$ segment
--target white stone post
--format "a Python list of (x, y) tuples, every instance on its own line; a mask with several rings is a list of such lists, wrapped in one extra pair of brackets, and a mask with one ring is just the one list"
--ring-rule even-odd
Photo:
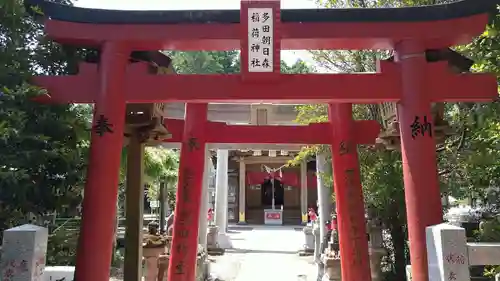
[(210, 167), (212, 163), (209, 156), (209, 152), (206, 147), (206, 154), (205, 167), (202, 190), (201, 203), (199, 223), (199, 228), (198, 243), (202, 245), (205, 249), (207, 246), (207, 234), (208, 222), (207, 218), (209, 206), (209, 189), (208, 191), (210, 172)]
[(469, 264), (466, 234), (465, 229), (449, 224), (444, 223), (437, 225), (426, 227), (426, 236), (428, 265), (429, 281), (447, 281), (451, 280), (462, 281), (470, 280)]
[[(332, 191), (330, 187), (324, 184), (324, 182), (321, 177), (326, 171), (327, 167), (326, 158), (324, 153), (318, 153), (316, 156), (317, 183), (318, 200), (319, 206), (318, 211), (320, 227), (320, 238), (323, 242), (326, 234), (325, 224), (327, 220), (330, 220), (331, 213), (332, 207), (331, 193)], [(322, 246), (327, 246), (326, 244)]]
[(246, 224), (246, 171), (246, 165), (243, 159), (244, 158), (241, 158), (239, 164), (239, 215), (239, 219), (238, 224)]
[(217, 158), (216, 181), (216, 191), (215, 214), (215, 222), (218, 229), (218, 241), (219, 247), (223, 249), (230, 248), (231, 244), (229, 239), (226, 233), (227, 229), (228, 198), (228, 163), (229, 151), (220, 149), (217, 152)]
[(2, 281), (43, 281), (45, 266), (47, 249), (48, 235), (48, 229), (34, 225), (26, 224), (21, 226), (15, 227), (4, 231), (3, 235), (1, 271), (2, 269)]
[(217, 158), (216, 181), (216, 191), (215, 214), (215, 222), (219, 229), (219, 233), (225, 233), (227, 229), (228, 196), (228, 150), (219, 149), (217, 152)]
[(301, 189), (300, 192), (301, 218), (302, 224), (307, 224), (308, 220), (307, 210), (308, 208), (307, 204), (308, 202), (308, 198), (307, 171), (307, 163), (305, 160), (301, 162), (300, 169), (300, 181), (301, 181), (300, 185)]

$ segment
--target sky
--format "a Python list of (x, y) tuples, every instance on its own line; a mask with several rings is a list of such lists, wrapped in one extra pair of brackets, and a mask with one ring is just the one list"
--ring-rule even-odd
[[(239, 9), (240, 5), (240, 0), (139, 0), (77, 0), (73, 2), (76, 6), (88, 8), (110, 9), (117, 10), (199, 10), (222, 9)], [(314, 64), (314, 62), (307, 51), (297, 50), (299, 51), (281, 51), (281, 58), (288, 64), (292, 64), (300, 58), (310, 64)], [(317, 8), (314, 0), (281, 0), (281, 9), (312, 9)]]

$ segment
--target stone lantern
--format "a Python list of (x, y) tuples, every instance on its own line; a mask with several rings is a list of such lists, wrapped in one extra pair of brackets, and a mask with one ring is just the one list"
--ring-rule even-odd
[(375, 218), (367, 220), (367, 226), (366, 226), (369, 237), (369, 254), (370, 262), (371, 276), (373, 281), (382, 281), (382, 276), (381, 264), (382, 258), (388, 253), (383, 246), (383, 229), (382, 224), (380, 220)]
[[(125, 120), (126, 124), (125, 131), (125, 137), (129, 137), (133, 134), (138, 134), (139, 139), (146, 144), (151, 145), (160, 144), (163, 139), (171, 138), (171, 136), (164, 124), (164, 119), (165, 103), (129, 103), (126, 107), (126, 116)], [(149, 65), (148, 69), (150, 73), (160, 75), (171, 75), (175, 74), (169, 57), (160, 52), (133, 52), (131, 61), (134, 63), (145, 62)]]

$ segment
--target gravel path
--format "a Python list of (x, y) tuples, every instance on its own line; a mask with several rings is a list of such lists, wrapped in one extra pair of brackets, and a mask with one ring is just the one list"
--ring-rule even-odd
[(297, 281), (316, 281), (316, 266), (313, 261), (313, 257), (298, 257), (297, 252), (301, 247), (304, 240), (302, 231), (297, 230), (292, 227), (270, 226), (252, 226), (248, 227), (232, 227), (229, 236), (234, 248), (226, 250), (226, 255), (218, 257), (214, 257), (215, 262), (211, 266), (211, 271), (212, 275), (224, 281), (266, 281), (270, 280)]

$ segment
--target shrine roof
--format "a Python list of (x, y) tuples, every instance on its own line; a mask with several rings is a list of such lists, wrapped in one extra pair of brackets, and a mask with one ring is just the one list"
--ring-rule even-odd
[[(308, 23), (329, 22), (333, 23), (400, 22), (419, 22), (447, 20), (465, 17), (492, 12), (496, 11), (496, 5), (500, 4), (500, 0), (464, 0), (447, 4), (414, 7), (392, 8), (365, 8), (321, 9), (281, 9), (281, 22), (288, 23)], [(46, 17), (54, 20), (78, 23), (101, 24), (207, 24), (215, 23), (222, 24), (234, 24), (240, 22), (240, 10), (111, 10), (75, 7), (46, 0), (26, 0), (25, 5), (31, 7), (37, 7), (36, 11), (31, 11), (35, 16), (41, 13)]]

